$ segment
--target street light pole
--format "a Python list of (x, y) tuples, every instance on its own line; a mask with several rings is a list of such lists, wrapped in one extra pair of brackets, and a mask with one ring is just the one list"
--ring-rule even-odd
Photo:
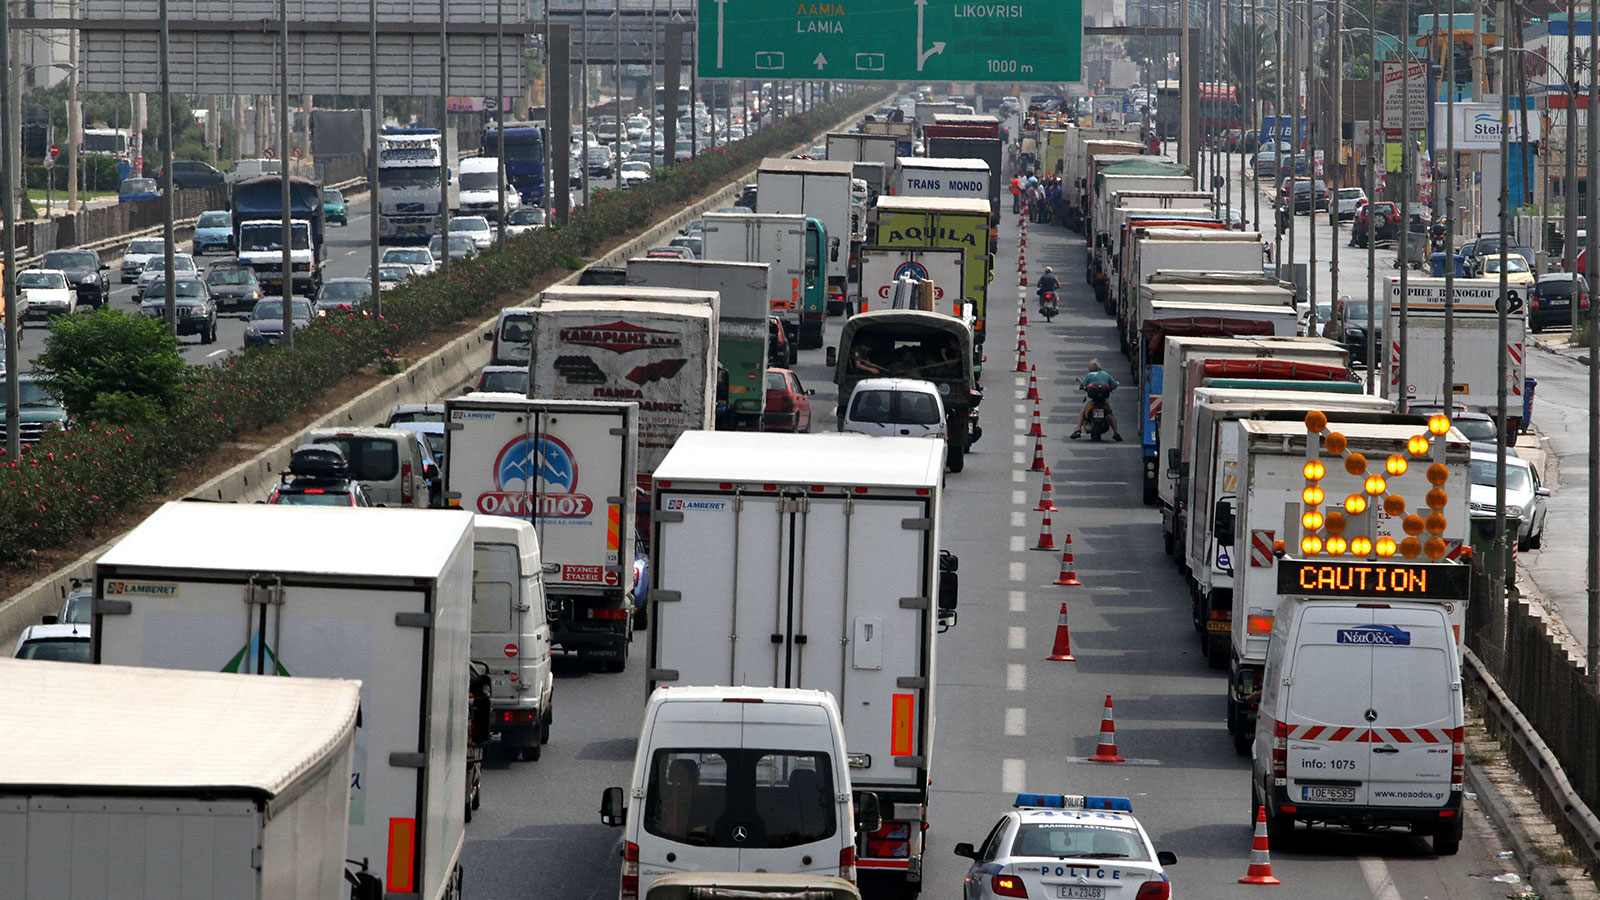
[[(4, 303), (4, 340), (7, 360), (18, 360), (19, 334), (15, 283), (16, 261), (16, 216), (15, 175), (17, 159), (10, 136), (17, 130), (11, 94), (19, 88), (10, 76), (11, 44), (10, 3), (0, 3), (0, 81), (0, 201), (3, 232), (0, 236), (0, 253), (3, 257), (3, 268), (0, 272)], [(6, 457), (15, 464), (20, 464), (20, 388), (18, 377), (21, 365), (6, 366), (5, 383), (7, 422), (13, 426), (6, 428)]]
[[(1565, 231), (1564, 252), (1567, 271), (1577, 274), (1577, 218), (1578, 206), (1577, 183), (1577, 98), (1575, 50), (1575, 0), (1568, 0), (1567, 4), (1565, 88), (1567, 108), (1564, 112), (1565, 133), (1564, 218)], [(1575, 333), (1578, 323), (1578, 304), (1573, 302), (1570, 306), (1571, 324)], [(1503, 239), (1498, 252), (1503, 256), (1509, 253), (1509, 247)], [(1504, 66), (1509, 67), (1512, 56), (1508, 52), (1502, 56)]]
[(369, 283), (372, 311), (375, 317), (382, 316), (380, 264), (380, 221), (378, 195), (379, 171), (379, 132), (381, 116), (381, 103), (378, 84), (378, 0), (369, 0), (368, 44), (369, 48), (369, 104), (368, 141), (369, 145), (368, 172), (369, 234)]
[[(1507, 405), (1508, 266), (1501, 264), (1499, 276), (1499, 294), (1497, 306), (1497, 386), (1495, 523), (1491, 573), (1494, 579), (1493, 603), (1504, 603), (1507, 574), (1506, 507)], [(1501, 253), (1508, 253), (1509, 215), (1509, 147), (1511, 74), (1510, 55), (1503, 55), (1501, 70), (1502, 92), (1500, 134), (1500, 159), (1499, 216)], [(1502, 22), (1512, 22), (1511, 0), (1502, 0)], [(1446, 406), (1446, 415), (1453, 413), (1453, 407)]]
[(1375, 374), (1378, 368), (1375, 307), (1380, 299), (1376, 291), (1375, 220), (1377, 151), (1374, 139), (1382, 123), (1381, 94), (1380, 90), (1381, 74), (1376, 54), (1376, 29), (1369, 24), (1376, 20), (1376, 0), (1369, 0), (1368, 13), (1368, 34), (1370, 94), (1367, 142), (1366, 190), (1367, 196), (1367, 225), (1366, 234), (1367, 264), (1366, 347), (1366, 388), (1368, 394), (1377, 394)]
[[(1587, 614), (1586, 655), (1587, 669), (1590, 679), (1600, 684), (1600, 531), (1596, 528), (1600, 520), (1600, 369), (1591, 364), (1588, 368), (1589, 386), (1588, 494), (1587, 569)], [(1589, 131), (1588, 173), (1590, 210), (1587, 244), (1588, 271), (1594, 271), (1594, 260), (1600, 259), (1600, 151), (1600, 118), (1595, 111), (1600, 110), (1600, 50), (1600, 4), (1591, 1), (1590, 8)], [(1591, 285), (1588, 339), (1590, 361), (1600, 359), (1600, 330), (1594, 325), (1596, 304)]]
[[(82, 140), (82, 116), (78, 99), (78, 57), (79, 35), (75, 30), (69, 33), (69, 75), (67, 110), (68, 121), (67, 136), (67, 207), (69, 214), (75, 214), (79, 208), (78, 188), (79, 146)], [(75, 19), (78, 13), (78, 0), (71, 0), (68, 14)], [(214, 109), (211, 116), (217, 116)]]

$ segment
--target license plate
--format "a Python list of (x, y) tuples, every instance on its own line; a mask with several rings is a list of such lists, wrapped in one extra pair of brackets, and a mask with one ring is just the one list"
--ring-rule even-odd
[(1308, 802), (1354, 802), (1356, 798), (1356, 792), (1355, 788), (1341, 787), (1302, 786), (1302, 800)]
[(1541, 301), (1547, 306), (1554, 308), (1564, 308), (1569, 305), (1569, 301), (1564, 298), (1545, 298)]
[(1231, 633), (1231, 621), (1226, 621), (1208, 620), (1206, 624), (1208, 632), (1227, 633)]
[(1059, 885), (1057, 897), (1061, 900), (1103, 900), (1105, 893), (1104, 887), (1095, 886)]
[(416, 225), (407, 225), (400, 228), (400, 233), (407, 234), (422, 234), (424, 231), (424, 226)]

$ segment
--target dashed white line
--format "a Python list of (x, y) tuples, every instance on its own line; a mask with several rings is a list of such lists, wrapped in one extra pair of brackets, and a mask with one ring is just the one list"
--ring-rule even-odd
[[(1013, 535), (1010, 537), (1009, 548), (1011, 552), (1021, 552), (1025, 550), (1025, 540), (1023, 536), (1019, 535)], [(1016, 517), (1021, 517), (1022, 513), (1016, 513)]]
[(217, 356), (226, 354), (230, 352), (230, 350), (226, 348), (222, 348), (214, 351), (206, 355), (206, 358), (213, 358)]
[(1026, 712), (1024, 708), (1007, 708), (1005, 712), (1004, 725), (1005, 734), (1012, 736), (1026, 736)]
[(1015, 650), (1021, 650), (1025, 649), (1026, 643), (1026, 629), (1020, 626), (1010, 626), (1008, 629), (1008, 649)]
[(1016, 403), (1014, 406), (1014, 414), (1021, 416), (1026, 415), (1027, 411), (1026, 403)]
[(1389, 868), (1383, 860), (1372, 858), (1361, 858), (1359, 862), (1362, 873), (1374, 900), (1401, 900), (1401, 896), (1395, 885)]
[[(1010, 521), (1011, 527), (1024, 527), (1026, 524), (1025, 517), (1025, 513), (1020, 511), (1015, 511), (1010, 514)], [(1013, 540), (1020, 540), (1020, 537)], [(1012, 549), (1021, 549), (1015, 547)]]
[(1025, 760), (1013, 759), (1003, 759), (1002, 766), (1002, 792), (1006, 794), (1022, 793), (1025, 789), (1026, 775)]
[(1014, 418), (1014, 431), (1024, 431), (1027, 427), (1027, 420), (1023, 417)]
[(1008, 592), (1008, 599), (1009, 607), (1012, 612), (1024, 612), (1026, 608), (1026, 593), (1023, 591), (1013, 590)]
[(1014, 470), (1012, 473), (1012, 481), (1016, 483), (1020, 483), (1025, 481), (1025, 473), (1020, 470)]
[(1013, 452), (1013, 463), (1016, 465), (1023, 465), (1025, 462), (1025, 455), (1021, 452)]
[(1008, 691), (1025, 691), (1027, 683), (1026, 666), (1020, 663), (1007, 663), (1006, 686)]
[(1023, 504), (1027, 503), (1025, 491), (1013, 491), (1011, 501), (1014, 505), (1019, 504)]
[(1013, 434), (1013, 445), (1017, 447), (1022, 447), (1026, 446), (1026, 435), (1019, 433)]
[(1019, 562), (1013, 562), (1009, 564), (1008, 573), (1008, 577), (1010, 581), (1019, 583), (1025, 581), (1026, 577), (1026, 564)]

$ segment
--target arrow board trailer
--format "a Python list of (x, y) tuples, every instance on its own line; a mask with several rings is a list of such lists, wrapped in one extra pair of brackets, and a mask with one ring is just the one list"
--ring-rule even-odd
[(445, 495), (449, 504), (478, 513), (528, 520), (535, 526), (544, 574), (545, 607), (539, 614), (550, 619), (553, 645), (621, 672), (631, 637), (637, 463), (638, 405), (632, 402), (530, 399), (519, 395), (483, 392), (445, 400)]
[[(529, 375), (529, 396), (538, 398), (637, 402), (639, 409), (637, 437), (639, 476), (649, 475), (684, 431), (712, 429), (715, 412), (716, 370), (718, 347), (717, 295), (710, 292), (650, 288), (568, 287), (546, 291), (539, 306), (531, 311), (533, 355)], [(576, 291), (594, 292), (609, 298), (577, 299)]]
[(437, 900), (459, 892), (467, 794), (469, 637), (473, 578), (473, 516), (465, 511), (382, 509), (170, 502), (120, 539), (95, 565), (92, 658), (100, 664), (256, 675), (352, 679), (361, 682), (361, 724), (356, 733), (348, 800), (348, 858), (367, 861), (387, 892)]
[(770, 265), (745, 262), (633, 258), (628, 261), (626, 280), (630, 286), (669, 288), (717, 292), (720, 296), (718, 361), (728, 373), (728, 406), (732, 427), (742, 430), (757, 430), (765, 404), (765, 372), (768, 356), (768, 298), (777, 291)]
[(1262, 388), (1195, 388), (1177, 482), (1181, 508), (1190, 513), (1175, 554), (1187, 576), (1191, 592), (1193, 619), (1212, 668), (1224, 668), (1229, 657), (1234, 570), (1246, 560), (1234, 558), (1233, 548), (1221, 545), (1213, 538), (1218, 503), (1236, 503), (1240, 491), (1237, 441), (1227, 432), (1226, 423), (1240, 419), (1273, 418), (1301, 421), (1307, 410), (1363, 412), (1379, 415), (1393, 412), (1393, 401), (1360, 393), (1362, 384), (1348, 381), (1262, 379)]
[[(1235, 580), (1227, 721), (1239, 754), (1247, 754), (1253, 733), (1263, 666), (1282, 594), (1279, 567), (1289, 562), (1271, 553), (1257, 556), (1255, 546), (1277, 539), (1298, 550), (1302, 533), (1302, 491), (1308, 484), (1303, 470), (1308, 459), (1306, 426), (1300, 421), (1239, 420), (1228, 425), (1240, 461), (1239, 482), (1249, 486), (1244, 498), (1227, 510), (1232, 540)], [(1449, 470), (1442, 488), (1446, 493), (1444, 538), (1452, 560), (1469, 537), (1470, 442), (1454, 427), (1444, 438), (1444, 452), (1432, 451)], [(1432, 562), (1424, 557), (1369, 560), (1354, 554), (1340, 558), (1324, 554), (1311, 558), (1328, 563), (1326, 590), (1353, 592), (1367, 576), (1378, 598), (1411, 599), (1428, 583), (1406, 578), (1391, 580), (1376, 568), (1408, 563), (1424, 566)], [(1337, 412), (1329, 414), (1329, 429), (1347, 437), (1349, 453), (1360, 453), (1373, 462), (1406, 452), (1409, 438), (1428, 433), (1424, 416), (1402, 416), (1403, 424), (1351, 421)], [(1386, 515), (1380, 499), (1371, 498), (1366, 513), (1350, 516), (1343, 537), (1390, 538), (1397, 544), (1407, 538), (1400, 518)], [(1342, 512), (1346, 496), (1363, 493), (1366, 474), (1351, 475), (1338, 457), (1322, 453), (1325, 465), (1323, 513)], [(1426, 509), (1421, 499), (1432, 487), (1425, 475), (1431, 460), (1416, 457), (1404, 475), (1388, 477), (1388, 493), (1406, 498), (1408, 511)], [(1458, 647), (1465, 616), (1465, 596), (1447, 598)]]
[[(854, 165), (848, 161), (785, 159), (767, 158), (757, 169), (757, 213), (800, 214), (819, 221), (828, 240), (822, 255), (829, 300), (849, 296), (849, 252), (841, 243), (849, 241), (853, 232), (851, 182), (854, 177)], [(822, 347), (822, 330), (826, 310), (807, 311), (801, 321), (801, 349)]]
[(686, 434), (655, 474), (648, 691), (663, 686), (723, 684), (824, 690), (840, 700), (854, 792), (877, 792), (884, 811), (883, 828), (870, 836), (856, 866), (902, 878), (913, 893), (923, 879), (923, 839), (934, 736), (936, 629), (954, 622), (956, 559), (939, 549), (943, 448), (937, 440), (853, 435), (779, 435), (722, 432)]
[(865, 246), (862, 253), (862, 282), (863, 310), (889, 308), (895, 282), (904, 277), (933, 283), (934, 310), (960, 318), (966, 317), (965, 304), (961, 295), (961, 287), (964, 282), (965, 252), (954, 248), (892, 247)]
[[(343, 894), (352, 754), (362, 686), (356, 681), (317, 678), (261, 679), (215, 673), (0, 659), (0, 721), (6, 722), (7, 738), (0, 746), (0, 865), (15, 897), (69, 897), (105, 891), (108, 880), (118, 885), (111, 895), (132, 900), (163, 900), (180, 895), (178, 884), (206, 896), (262, 900), (339, 897)], [(71, 715), (41, 698), (71, 699)]]
[[(1401, 344), (1398, 278), (1391, 279), (1381, 335), (1388, 345), (1387, 371), (1383, 380), (1384, 395), (1403, 403), (1448, 403), (1497, 415), (1499, 338), (1497, 305), (1500, 297), (1498, 281), (1481, 279), (1454, 279), (1453, 359), (1453, 397), (1448, 401), (1443, 397), (1445, 312), (1445, 281), (1441, 278), (1412, 278), (1408, 282), (1406, 343)], [(1507, 291), (1506, 385), (1508, 429), (1518, 429), (1522, 420), (1527, 320), (1527, 290), (1511, 287)], [(1401, 390), (1399, 367), (1404, 359), (1407, 386)]]

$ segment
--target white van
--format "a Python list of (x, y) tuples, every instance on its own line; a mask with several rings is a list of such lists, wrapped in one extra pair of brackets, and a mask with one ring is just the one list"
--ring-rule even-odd
[(348, 462), (352, 478), (362, 483), (374, 506), (427, 508), (431, 503), (421, 448), (416, 433), (396, 429), (369, 427), (352, 429), (330, 428), (312, 429), (306, 434), (305, 443), (323, 443), (338, 446)]
[(499, 747), (526, 760), (538, 760), (550, 734), (554, 686), (551, 657), (552, 633), (546, 616), (541, 557), (536, 529), (529, 521), (481, 514), (474, 516), (474, 576), (471, 633), (471, 658), (487, 666), (492, 680), (492, 732), (499, 736)]
[[(840, 714), (832, 695), (824, 691), (749, 687), (665, 687), (655, 690), (647, 704), (627, 800), (620, 787), (607, 788), (602, 799), (601, 822), (624, 828), (621, 899), (632, 900), (645, 896), (656, 878), (683, 872), (754, 872), (838, 876), (854, 883), (856, 822), (850, 802), (851, 786)], [(862, 828), (877, 824), (876, 798), (863, 799)]]
[(934, 383), (919, 379), (888, 377), (863, 379), (857, 383), (842, 410), (839, 422), (839, 431), (878, 435), (925, 437), (942, 439), (946, 437), (945, 409), (938, 388)]
[(498, 218), (499, 210), (500, 185), (504, 182), (506, 209), (508, 214), (521, 208), (522, 203), (519, 191), (500, 176), (498, 158), (486, 157), (468, 157), (460, 161), (459, 198), (457, 213), (464, 216), (482, 215), (492, 222)]
[(1436, 854), (1455, 855), (1462, 837), (1463, 741), (1464, 712), (1458, 653), (1446, 603), (1407, 601), (1362, 601), (1286, 597), (1278, 607), (1266, 662), (1253, 755), (1252, 810), (1266, 804), (1269, 835), (1274, 843), (1291, 836), (1295, 821), (1320, 822), (1358, 828), (1393, 827), (1431, 835)]
[(234, 161), (224, 173), (224, 180), (226, 184), (231, 185), (237, 182), (266, 175), (277, 175), (281, 173), (282, 167), (276, 160), (260, 158), (248, 158)]

